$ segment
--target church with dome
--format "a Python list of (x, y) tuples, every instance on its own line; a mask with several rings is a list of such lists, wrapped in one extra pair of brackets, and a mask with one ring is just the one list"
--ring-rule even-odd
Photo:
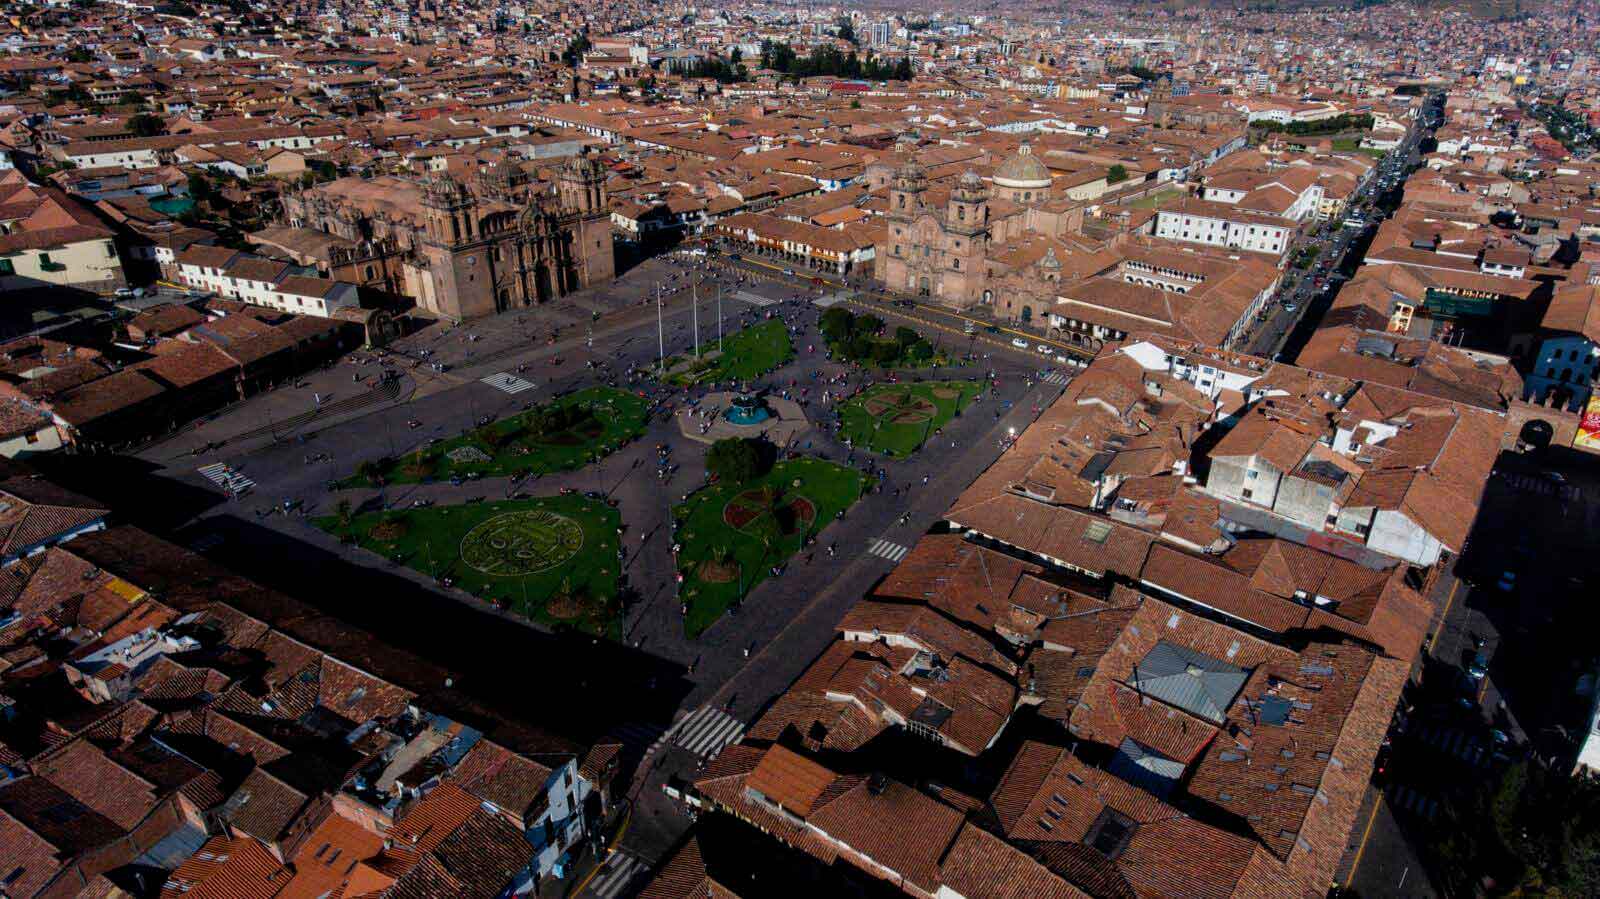
[(994, 302), (1000, 281), (1025, 271), (1034, 276), (1045, 276), (1039, 264), (1058, 264), (1055, 246), (1079, 232), (1084, 211), (1083, 202), (1057, 194), (1051, 170), (1024, 144), (994, 167), (987, 178), (976, 168), (969, 168), (953, 182), (932, 183), (914, 148), (903, 147), (888, 187), (887, 232), (879, 249), (878, 276), (888, 290), (930, 299), (959, 309)]

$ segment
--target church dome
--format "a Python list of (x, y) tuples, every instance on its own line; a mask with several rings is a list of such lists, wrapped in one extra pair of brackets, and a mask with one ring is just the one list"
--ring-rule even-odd
[(1046, 166), (1033, 155), (1029, 146), (1026, 142), (1016, 154), (1004, 161), (994, 173), (994, 183), (998, 186), (1007, 188), (1036, 190), (1050, 187), (1053, 179)]

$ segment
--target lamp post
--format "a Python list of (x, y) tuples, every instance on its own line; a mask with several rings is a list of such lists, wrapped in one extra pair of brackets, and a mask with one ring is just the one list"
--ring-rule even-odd
[(664, 375), (664, 336), (662, 312), (662, 299), (659, 283), (656, 287), (656, 301), (658, 317), (658, 376)]

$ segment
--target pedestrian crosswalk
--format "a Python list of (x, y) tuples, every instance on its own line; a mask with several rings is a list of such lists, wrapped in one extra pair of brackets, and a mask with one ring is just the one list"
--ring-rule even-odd
[(1436, 817), (1439, 810), (1438, 802), (1405, 785), (1398, 785), (1389, 793), (1392, 805), (1402, 810), (1416, 814), (1430, 821)]
[(908, 547), (883, 539), (877, 539), (869, 549), (870, 553), (897, 563), (910, 551)]
[(536, 385), (511, 373), (501, 372), (481, 378), (481, 382), (513, 395), (529, 390), (534, 389)]
[(612, 854), (603, 865), (601, 870), (590, 883), (587, 893), (597, 899), (612, 899), (624, 895), (624, 891), (631, 882), (642, 874), (648, 872), (648, 865), (636, 857), (620, 851)]
[(705, 705), (674, 724), (663, 736), (663, 740), (668, 740), (708, 761), (715, 758), (725, 746), (737, 741), (745, 731), (745, 725), (721, 710), (710, 705)]
[(219, 462), (200, 467), (198, 471), (204, 477), (228, 492), (237, 495), (246, 492), (255, 485), (254, 481), (233, 469), (225, 463)]
[(1459, 729), (1437, 725), (1426, 725), (1417, 733), (1421, 741), (1448, 755), (1455, 756), (1473, 767), (1486, 767), (1491, 763), (1492, 751), (1482, 741), (1472, 737)]
[(1512, 473), (1504, 475), (1506, 483), (1514, 489), (1546, 496), (1555, 496), (1563, 500), (1576, 500), (1581, 494), (1581, 489), (1575, 485), (1555, 483), (1541, 476)]
[(1040, 379), (1044, 384), (1064, 385), (1070, 382), (1070, 376), (1065, 373), (1058, 371), (1052, 371), (1043, 375)]

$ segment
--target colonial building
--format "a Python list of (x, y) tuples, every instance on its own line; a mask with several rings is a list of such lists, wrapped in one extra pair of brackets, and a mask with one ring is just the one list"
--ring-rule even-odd
[(930, 186), (926, 170), (916, 156), (907, 152), (890, 185), (888, 232), (880, 249), (879, 276), (888, 289), (929, 297), (958, 308), (996, 301), (992, 278), (1015, 267), (1001, 261), (1008, 253), (1032, 242), (1039, 236), (1058, 238), (1081, 230), (1084, 203), (1072, 198), (1054, 196), (1052, 171), (1024, 143), (1018, 151), (994, 168), (990, 185), (973, 169), (962, 175), (954, 186)]
[(284, 216), (289, 227), (329, 234), (358, 245), (345, 251), (339, 263), (354, 270), (363, 285), (413, 297), (418, 307), (455, 322), (512, 309), (537, 305), (613, 278), (615, 271), (604, 170), (593, 160), (577, 159), (555, 172), (553, 185), (496, 167), (487, 168), (470, 185), (448, 175), (432, 176), (420, 184), (397, 178), (341, 179), (284, 197)]

